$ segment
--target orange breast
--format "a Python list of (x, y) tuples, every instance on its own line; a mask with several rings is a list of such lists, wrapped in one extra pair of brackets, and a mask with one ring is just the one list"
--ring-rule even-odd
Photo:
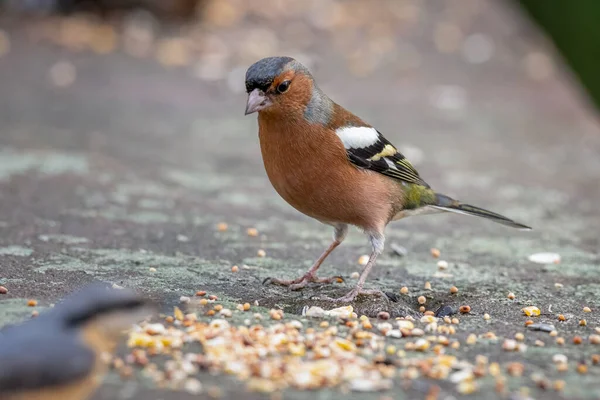
[(385, 177), (379, 174), (357, 169), (347, 159), (344, 147), (333, 131), (306, 123), (300, 127), (296, 125), (292, 130), (288, 124), (281, 124), (259, 116), (259, 134), (263, 159), (267, 174), (272, 184), (281, 197), (300, 212), (326, 223), (345, 223), (355, 225), (367, 230), (383, 227), (389, 220), (392, 213), (392, 204), (398, 188)]

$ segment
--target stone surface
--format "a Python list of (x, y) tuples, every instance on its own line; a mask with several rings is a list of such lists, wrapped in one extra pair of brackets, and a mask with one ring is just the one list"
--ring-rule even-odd
[[(308, 268), (330, 241), (331, 229), (297, 213), (277, 196), (262, 170), (255, 117), (243, 117), (245, 94), (231, 91), (227, 73), (215, 81), (198, 79), (192, 68), (167, 68), (152, 59), (137, 58), (119, 51), (108, 54), (71, 50), (39, 39), (36, 21), (15, 21), (4, 17), (0, 26), (11, 44), (0, 60), (0, 284), (10, 291), (0, 299), (0, 325), (30, 316), (25, 299), (36, 298), (44, 308), (86, 282), (99, 279), (138, 289), (170, 310), (183, 297), (205, 289), (231, 302), (259, 302), (264, 308), (282, 307), (287, 314), (300, 314), (304, 306), (331, 307), (311, 298), (319, 294), (339, 296), (349, 290), (358, 257), (369, 250), (366, 238), (354, 231), (322, 267), (322, 274), (345, 276), (346, 283), (288, 292), (285, 288), (261, 285), (267, 276), (293, 278)], [(483, 340), (454, 352), (472, 360), (480, 353), (503, 365), (514, 360), (526, 364), (524, 377), (511, 379), (511, 391), (527, 385), (535, 397), (560, 398), (554, 391), (541, 392), (528, 376), (535, 371), (566, 382), (565, 397), (590, 399), (599, 388), (597, 366), (587, 375), (556, 373), (551, 356), (559, 351), (545, 332), (526, 332), (527, 353), (503, 352), (500, 340), (525, 330), (521, 308), (535, 303), (568, 342), (559, 352), (576, 361), (600, 350), (588, 344), (571, 345), (573, 335), (588, 336), (600, 322), (596, 313), (586, 314), (587, 327), (579, 327), (583, 306), (600, 309), (599, 201), (600, 195), (600, 132), (595, 115), (560, 63), (541, 79), (526, 66), (527, 55), (534, 51), (553, 55), (545, 42), (517, 12), (492, 1), (481, 1), (477, 17), (460, 29), (469, 38), (467, 49), (454, 48), (440, 24), (466, 17), (427, 1), (417, 8), (419, 33), (404, 34), (400, 25), (392, 29), (397, 57), (374, 67), (350, 62), (344, 49), (333, 52), (323, 43), (314, 43), (306, 53), (311, 56), (316, 77), (329, 96), (376, 126), (389, 139), (414, 159), (423, 178), (439, 191), (514, 218), (535, 227), (533, 232), (520, 232), (477, 219), (451, 215), (420, 217), (394, 223), (387, 230), (388, 241), (402, 244), (409, 252), (401, 258), (388, 248), (369, 278), (368, 287), (397, 293), (403, 285), (410, 289), (396, 301), (360, 297), (353, 306), (358, 314), (418, 315), (418, 296), (426, 295), (428, 311), (443, 305), (471, 305), (472, 313), (461, 317), (457, 338), (494, 331), (500, 339), (495, 344)], [(185, 394), (154, 391), (144, 380), (124, 382), (111, 374), (95, 398), (193, 398)], [(244, 388), (230, 377), (198, 376), (224, 388), (226, 397), (235, 398)], [(393, 398), (422, 397), (430, 382), (418, 381), (406, 391), (396, 381)], [(561, 264), (539, 265), (528, 261), (529, 254), (552, 251), (561, 255)], [(450, 267), (440, 272), (429, 248), (438, 248)], [(67, 78), (50, 72), (55, 64), (71, 65)], [(312, 393), (290, 392), (285, 398), (314, 398)], [(235, 69), (213, 55), (214, 66)], [(456, 394), (454, 386), (442, 385), (444, 395)], [(350, 394), (347, 398), (376, 398), (381, 395)], [(493, 390), (494, 382), (488, 379), (481, 390)], [(340, 393), (327, 391), (320, 398), (334, 398)], [(556, 322), (559, 312), (569, 317), (565, 323)], [(258, 229), (257, 237), (247, 235), (248, 227)], [(455, 296), (448, 293), (451, 285), (461, 289)], [(229, 225), (224, 232), (216, 228), (223, 221)], [(432, 291), (423, 289), (424, 281), (431, 281)], [(516, 294), (516, 300), (506, 299), (508, 291)], [(257, 257), (258, 249), (264, 249), (267, 257)], [(539, 338), (546, 347), (532, 346)], [(264, 396), (243, 394), (248, 400)]]

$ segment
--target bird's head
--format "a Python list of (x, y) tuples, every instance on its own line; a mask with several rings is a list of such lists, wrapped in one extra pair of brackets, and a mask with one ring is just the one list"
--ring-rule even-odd
[(328, 99), (316, 86), (312, 76), (306, 67), (291, 57), (270, 57), (262, 59), (251, 65), (247, 71), (245, 84), (248, 98), (245, 114), (247, 115), (255, 112), (273, 114), (283, 114), (289, 117), (296, 115), (304, 115), (307, 119), (311, 118), (312, 109), (310, 104), (319, 105)]
[(52, 311), (47, 314), (47, 318), (54, 318), (66, 328), (82, 330), (85, 334), (90, 333), (99, 340), (110, 342), (114, 341), (134, 324), (151, 315), (155, 312), (155, 305), (131, 290), (109, 288), (102, 284), (96, 283), (87, 286), (72, 294), (56, 305)]

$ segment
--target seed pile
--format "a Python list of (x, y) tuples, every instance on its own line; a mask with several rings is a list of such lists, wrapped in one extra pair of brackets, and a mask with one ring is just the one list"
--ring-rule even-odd
[[(245, 382), (247, 390), (268, 393), (279, 392), (288, 388), (303, 390), (333, 388), (343, 391), (381, 391), (391, 389), (397, 381), (410, 382), (421, 377), (432, 380), (432, 388), (438, 388), (433, 382), (439, 380), (454, 384), (457, 392), (464, 394), (476, 393), (480, 388), (479, 378), (493, 377), (497, 393), (505, 393), (508, 378), (522, 376), (525, 371), (524, 363), (512, 362), (503, 366), (480, 355), (473, 361), (463, 360), (452, 354), (463, 345), (474, 346), (487, 343), (500, 346), (507, 352), (527, 352), (526, 337), (522, 331), (501, 341), (493, 331), (478, 335), (471, 333), (465, 337), (459, 332), (460, 322), (458, 318), (424, 315), (418, 319), (410, 317), (391, 319), (387, 312), (381, 312), (376, 320), (355, 314), (351, 306), (327, 310), (315, 306), (305, 308), (301, 316), (287, 317), (282, 310), (275, 309), (256, 314), (249, 303), (239, 304), (233, 311), (218, 303), (218, 297), (198, 290), (198, 310), (186, 314), (176, 306), (173, 315), (165, 317), (163, 322), (139, 324), (129, 333), (128, 346), (133, 349), (124, 359), (116, 358), (111, 365), (125, 378), (131, 376), (135, 365), (158, 386), (195, 393), (205, 390), (197, 375), (202, 371), (232, 375)], [(570, 366), (565, 356), (557, 353), (552, 359), (558, 372), (572, 368), (581, 374), (587, 373), (588, 363), (582, 362)], [(563, 389), (564, 381), (552, 381), (538, 373), (530, 376), (537, 386), (558, 391)], [(167, 355), (169, 360), (160, 366), (153, 358)], [(600, 335), (591, 335), (586, 342), (600, 344)], [(600, 363), (600, 356), (595, 354), (590, 361), (591, 366)], [(545, 346), (544, 340), (535, 340), (535, 346)], [(576, 337), (574, 343), (584, 343), (584, 338)], [(555, 336), (557, 331), (553, 328), (548, 335)]]
[[(335, 388), (358, 391), (377, 391), (391, 388), (394, 377), (413, 379), (423, 376), (436, 379), (450, 379), (458, 385), (463, 381), (457, 373), (474, 368), (471, 364), (445, 354), (447, 348), (457, 348), (460, 344), (446, 336), (456, 333), (454, 326), (445, 325), (433, 316), (425, 316), (418, 321), (410, 319), (386, 320), (390, 317), (374, 320), (362, 316), (358, 319), (351, 306), (327, 311), (316, 307), (304, 311), (306, 316), (337, 317), (317, 323), (312, 319), (288, 319), (281, 310), (270, 310), (268, 320), (260, 314), (246, 315), (250, 307), (241, 306), (234, 311), (209, 303), (206, 315), (214, 315), (213, 319), (199, 318), (196, 313), (184, 314), (179, 308), (162, 323), (147, 323), (137, 326), (129, 334), (128, 346), (135, 349), (123, 360), (118, 359), (112, 363), (118, 369), (128, 372), (127, 365), (137, 365), (160, 386), (193, 391), (197, 389), (194, 376), (201, 370), (234, 375), (239, 379), (245, 381), (249, 390), (263, 392), (274, 392), (290, 387), (298, 389)], [(162, 370), (150, 361), (152, 357), (165, 354), (171, 357)], [(408, 356), (410, 352), (428, 353), (428, 357), (413, 359)], [(243, 319), (239, 325), (233, 323), (239, 319)], [(227, 321), (235, 313), (235, 318)], [(465, 377), (472, 376), (464, 372)]]

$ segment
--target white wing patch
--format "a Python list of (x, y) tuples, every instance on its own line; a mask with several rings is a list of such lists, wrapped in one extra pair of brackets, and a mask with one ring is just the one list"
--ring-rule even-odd
[(356, 149), (368, 147), (376, 143), (378, 140), (379, 135), (376, 129), (369, 127), (344, 127), (336, 130), (336, 133), (342, 141), (346, 149), (352, 148)]

